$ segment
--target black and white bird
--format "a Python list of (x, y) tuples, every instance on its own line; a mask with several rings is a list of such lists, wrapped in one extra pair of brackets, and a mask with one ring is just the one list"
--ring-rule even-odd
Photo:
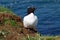
[(35, 26), (37, 25), (38, 19), (36, 15), (34, 14), (35, 8), (33, 7), (29, 7), (27, 10), (27, 14), (23, 19), (23, 23), (24, 27), (32, 30), (36, 30)]

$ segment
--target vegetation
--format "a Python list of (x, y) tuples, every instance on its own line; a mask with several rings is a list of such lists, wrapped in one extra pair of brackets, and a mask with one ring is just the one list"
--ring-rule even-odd
[(0, 34), (5, 35), (6, 35), (10, 32), (7, 30), (2, 30), (1, 29)]
[(10, 32), (8, 30), (0, 30), (0, 40), (5, 40), (6, 35)]
[(7, 8), (3, 6), (0, 6), (0, 14), (3, 13), (9, 13), (14, 15), (17, 16), (17, 15), (12, 12), (12, 11)]
[(34, 37), (33, 37), (29, 35), (27, 35), (27, 38), (23, 38), (20, 40), (55, 40), (55, 38), (53, 37), (48, 36), (47, 38), (46, 36), (44, 37), (40, 36), (40, 34), (38, 34)]
[(2, 12), (13, 13), (13, 12), (6, 8), (2, 6), (0, 6), (0, 12)]
[(4, 21), (5, 25), (17, 26), (15, 25), (17, 25), (15, 21), (13, 20), (8, 20), (8, 19)]
[(37, 33), (36, 37), (32, 37), (29, 35), (28, 34), (27, 40), (41, 40), (39, 33), (38, 35)]

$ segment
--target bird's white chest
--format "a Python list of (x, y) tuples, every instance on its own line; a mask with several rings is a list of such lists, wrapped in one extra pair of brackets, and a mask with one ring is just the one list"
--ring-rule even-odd
[(24, 18), (23, 22), (25, 27), (31, 26), (35, 26), (37, 22), (37, 17), (35, 15), (31, 14), (29, 15), (24, 17)]

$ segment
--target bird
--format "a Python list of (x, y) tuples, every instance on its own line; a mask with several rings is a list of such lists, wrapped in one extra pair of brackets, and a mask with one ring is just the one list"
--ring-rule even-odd
[(33, 7), (29, 7), (27, 10), (27, 15), (23, 18), (23, 22), (24, 28), (25, 28), (29, 30), (33, 30), (32, 31), (36, 32), (36, 27), (35, 26), (37, 25), (38, 21), (38, 17), (34, 14), (35, 8)]

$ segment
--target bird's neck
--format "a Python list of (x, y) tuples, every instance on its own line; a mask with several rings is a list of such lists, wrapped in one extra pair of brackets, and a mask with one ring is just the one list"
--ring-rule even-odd
[(30, 13), (35, 13), (33, 12), (28, 12), (27, 15), (32, 14)]
[(31, 14), (27, 14), (30, 15), (34, 15), (34, 13), (29, 13)]

